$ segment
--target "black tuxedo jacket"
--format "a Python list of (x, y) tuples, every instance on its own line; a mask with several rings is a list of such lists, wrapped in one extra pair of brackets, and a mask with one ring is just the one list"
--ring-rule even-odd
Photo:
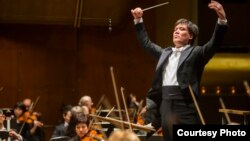
[(52, 134), (52, 137), (51, 138), (63, 136), (66, 136), (66, 131), (67, 127), (64, 126), (64, 123), (60, 123), (62, 124), (57, 125), (54, 130)]
[[(177, 72), (177, 80), (181, 89), (184, 91), (188, 90), (188, 87), (190, 84), (196, 96), (199, 95), (199, 90), (201, 78), (204, 68), (208, 61), (212, 58), (216, 51), (219, 47), (221, 43), (228, 26), (226, 25), (221, 25), (217, 23), (216, 24), (213, 34), (211, 38), (205, 45), (201, 46), (190, 46), (184, 50), (181, 54), (178, 65)], [(147, 99), (148, 98), (154, 101), (156, 105), (160, 106), (162, 94), (162, 68), (168, 60), (169, 56), (172, 52), (172, 47), (163, 48), (152, 42), (150, 40), (147, 34), (145, 27), (143, 23), (139, 23), (135, 25), (136, 29), (137, 36), (142, 47), (146, 49), (152, 56), (158, 60), (158, 61), (152, 83), (152, 86), (147, 95)]]

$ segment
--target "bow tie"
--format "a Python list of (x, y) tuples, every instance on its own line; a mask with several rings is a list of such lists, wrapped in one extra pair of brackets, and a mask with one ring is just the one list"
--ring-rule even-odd
[(183, 47), (179, 48), (174, 47), (173, 49), (172, 47), (172, 51), (175, 52), (179, 52), (183, 51)]

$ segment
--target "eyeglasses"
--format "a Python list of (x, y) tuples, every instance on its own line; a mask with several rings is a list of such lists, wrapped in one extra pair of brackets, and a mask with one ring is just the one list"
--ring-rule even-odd
[(4, 118), (5, 116), (4, 115), (0, 115), (0, 118)]

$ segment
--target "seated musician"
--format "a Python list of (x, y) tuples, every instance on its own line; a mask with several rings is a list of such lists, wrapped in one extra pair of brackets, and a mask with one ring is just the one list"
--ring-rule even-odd
[(60, 123), (60, 124), (56, 126), (54, 130), (51, 138), (63, 136), (66, 136), (66, 130), (68, 127), (71, 116), (71, 110), (72, 106), (71, 105), (67, 105), (63, 107), (62, 110), (63, 123)]
[(42, 114), (40, 112), (34, 111), (35, 105), (37, 104), (36, 102), (34, 103), (30, 98), (26, 98), (24, 99), (23, 100), (23, 104), (25, 105), (26, 109), (28, 112), (31, 118), (32, 116), (33, 118), (33, 122), (30, 122), (29, 125), (31, 129), (30, 130), (29, 140), (36, 141), (43, 141), (45, 138), (44, 131), (42, 127), (43, 127), (43, 123), (41, 121)]
[(23, 138), (27, 139), (29, 135), (29, 132), (30, 128), (28, 124), (28, 123), (25, 122), (25, 117), (24, 119), (25, 112), (27, 112), (25, 105), (24, 106), (23, 102), (17, 102), (14, 106), (14, 118), (11, 119), (11, 129), (17, 130), (16, 131), (20, 134), (21, 134)]
[(72, 124), (74, 128), (74, 136), (68, 141), (98, 141), (102, 141), (102, 135), (98, 133), (96, 132), (98, 131), (90, 130), (89, 127), (89, 120), (88, 116), (82, 113), (74, 113), (71, 118), (71, 120), (70, 124)]
[(44, 141), (44, 132), (41, 127), (43, 126), (43, 123), (37, 120), (37, 117), (33, 115), (28, 111), (27, 112), (26, 107), (23, 102), (17, 102), (15, 106), (14, 107), (14, 116), (15, 122), (12, 123), (14, 129), (20, 133), (25, 139), (33, 141)]
[(81, 106), (85, 106), (89, 109), (89, 113), (91, 114), (95, 113), (95, 108), (93, 108), (93, 103), (91, 97), (87, 95), (86, 95), (82, 97), (81, 98), (79, 101), (78, 105)]
[[(138, 102), (136, 96), (132, 94), (131, 94), (127, 97), (128, 113), (129, 117), (131, 122), (135, 123), (136, 122), (136, 118), (138, 114), (138, 110), (140, 106), (140, 102)], [(123, 118), (126, 120), (127, 120), (127, 117)]]
[[(22, 136), (15, 131), (11, 129), (10, 128), (9, 135), (10, 139), (11, 137), (11, 141), (23, 141), (24, 140)], [(7, 130), (4, 125), (5, 117), (5, 116), (2, 110), (0, 110), (0, 131), (6, 131)], [(3, 139), (2, 139), (3, 141), (5, 140)], [(1, 141), (1, 136), (0, 139)]]
[(9, 135), (11, 139), (11, 141), (23, 141), (26, 139), (23, 139), (23, 137), (15, 131), (11, 129), (9, 132)]
[(5, 115), (4, 115), (2, 110), (0, 110), (0, 131), (6, 130), (6, 128), (4, 126)]
[[(146, 133), (149, 135), (157, 134), (160, 135), (163, 133), (161, 131), (160, 114), (158, 110), (154, 104), (150, 99), (146, 99), (146, 106), (141, 109), (143, 110), (141, 110), (137, 120), (137, 124), (143, 125), (152, 124), (152, 125), (156, 130), (156, 132), (154, 133)], [(144, 134), (143, 132), (142, 134)]]

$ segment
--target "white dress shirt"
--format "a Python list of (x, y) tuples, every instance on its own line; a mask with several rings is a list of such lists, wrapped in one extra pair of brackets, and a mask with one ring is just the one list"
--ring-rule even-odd
[(163, 72), (163, 79), (162, 79), (163, 81), (162, 86), (175, 86), (179, 85), (177, 81), (177, 69), (179, 61), (182, 51), (186, 49), (186, 48), (190, 46), (191, 45), (186, 45), (186, 46), (178, 48), (172, 48), (173, 52), (171, 54), (168, 59), (168, 61), (165, 65), (163, 69), (164, 69)]

